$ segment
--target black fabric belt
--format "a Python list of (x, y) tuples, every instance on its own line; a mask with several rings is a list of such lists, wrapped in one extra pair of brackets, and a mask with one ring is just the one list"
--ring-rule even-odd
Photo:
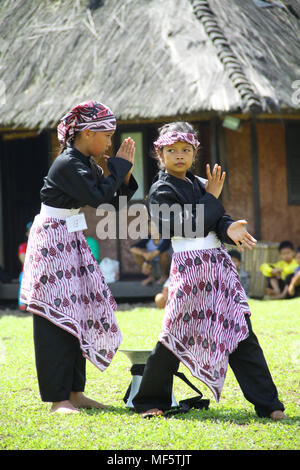
[[(177, 372), (173, 374), (178, 377), (182, 380), (191, 388), (198, 393), (198, 396), (183, 400), (179, 401), (179, 405), (177, 407), (173, 407), (169, 410), (164, 413), (164, 417), (166, 417), (181, 413), (187, 413), (191, 408), (200, 409), (208, 409), (210, 401), (209, 399), (202, 399), (203, 395), (201, 391), (193, 384), (190, 382), (184, 374), (180, 372)], [(145, 364), (136, 364), (131, 367), (130, 371), (132, 376), (138, 375), (141, 376), (143, 375)], [(131, 384), (130, 384), (123, 399), (126, 405), (129, 396), (131, 388)]]

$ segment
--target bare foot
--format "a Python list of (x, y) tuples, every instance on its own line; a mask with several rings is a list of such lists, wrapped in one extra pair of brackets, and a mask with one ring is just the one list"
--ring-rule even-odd
[(286, 416), (283, 412), (284, 411), (278, 410), (273, 411), (270, 415), (270, 418), (274, 420), (275, 421), (279, 421), (287, 417)]
[(284, 292), (282, 293), (281, 293), (277, 295), (276, 294), (269, 297), (273, 300), (283, 299), (286, 298), (286, 293)]
[(150, 418), (163, 415), (163, 411), (156, 408), (148, 410), (145, 412), (141, 413), (142, 418)]
[(167, 276), (166, 275), (162, 275), (156, 282), (158, 283), (156, 284), (162, 284), (167, 280)]
[(90, 408), (105, 409), (108, 407), (107, 406), (101, 403), (94, 400), (90, 399), (87, 397), (81, 392), (71, 392), (70, 397), (70, 401), (75, 407), (80, 408)]
[(269, 288), (266, 288), (266, 291), (267, 295), (272, 296), (272, 295), (276, 295), (276, 293), (273, 289)]
[(61, 414), (76, 414), (80, 413), (79, 409), (78, 409), (68, 400), (64, 400), (66, 401), (54, 402), (53, 403), (51, 408), (51, 412)]

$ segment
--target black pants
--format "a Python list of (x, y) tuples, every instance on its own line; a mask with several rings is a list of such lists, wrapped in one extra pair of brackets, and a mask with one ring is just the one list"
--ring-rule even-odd
[(72, 335), (43, 317), (33, 314), (33, 321), (34, 341), (37, 373), (41, 399), (46, 402), (56, 402), (70, 399), (69, 398), (71, 391), (80, 392), (84, 391), (86, 376), (86, 361), (81, 352), (78, 339)]
[[(255, 335), (253, 332), (250, 320), (248, 315), (245, 315), (249, 330), (249, 334), (248, 338), (239, 343), (238, 347), (229, 357), (229, 364), (232, 369), (246, 399), (254, 405), (255, 410), (259, 417), (268, 417), (275, 410), (284, 410), (283, 404), (279, 401), (277, 390), (274, 384), (261, 348)], [(153, 408), (157, 408), (164, 411), (170, 409), (173, 383), (173, 375), (178, 369), (180, 363), (176, 356), (159, 342), (158, 342), (148, 359), (138, 393), (133, 400), (133, 404), (137, 412), (143, 412)]]

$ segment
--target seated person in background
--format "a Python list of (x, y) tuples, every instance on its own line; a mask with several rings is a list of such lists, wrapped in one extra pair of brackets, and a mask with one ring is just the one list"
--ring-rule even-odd
[(300, 247), (296, 248), (295, 259), (297, 261), (298, 265), (295, 270), (294, 273), (287, 275), (285, 279), (285, 285), (282, 292), (280, 294), (272, 296), (272, 299), (280, 299), (298, 297), (300, 296)]
[(157, 308), (164, 308), (166, 304), (168, 297), (168, 290), (169, 278), (168, 278), (163, 285), (162, 291), (155, 296), (155, 301)]
[(279, 246), (279, 255), (281, 259), (277, 262), (273, 263), (264, 263), (260, 266), (260, 270), (265, 277), (266, 277), (268, 281), (267, 294), (271, 296), (276, 296), (276, 298), (280, 298), (280, 294), (284, 291), (286, 277), (291, 274), (293, 274), (298, 265), (297, 261), (295, 259), (295, 254), (294, 247), (292, 243), (288, 241), (282, 241)]
[(90, 236), (86, 236), (86, 239), (89, 246), (95, 259), (99, 265), (100, 261), (100, 250), (99, 245), (96, 239)]
[(296, 297), (300, 296), (300, 245), (296, 250), (295, 258), (298, 264), (298, 266), (295, 270), (293, 275), (288, 276), (287, 278), (291, 278), (289, 279), (288, 290), (288, 296), (291, 297)]
[(166, 281), (169, 275), (170, 261), (170, 255), (169, 251), (171, 246), (171, 241), (168, 239), (154, 239), (150, 238), (143, 239), (131, 246), (130, 251), (133, 255), (136, 262), (143, 272), (148, 277), (142, 281), (143, 286), (151, 283), (158, 278), (157, 283), (162, 284)]
[(239, 251), (237, 250), (230, 250), (228, 253), (231, 257), (235, 265), (240, 278), (241, 284), (245, 291), (248, 297), (249, 294), (250, 288), (250, 278), (249, 274), (245, 271), (244, 270), (241, 265), (241, 255)]

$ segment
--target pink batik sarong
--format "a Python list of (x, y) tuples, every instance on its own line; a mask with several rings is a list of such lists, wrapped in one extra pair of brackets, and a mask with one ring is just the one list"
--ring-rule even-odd
[(21, 299), (27, 306), (27, 310), (35, 314), (41, 315), (78, 338), (83, 355), (102, 371), (108, 367), (122, 340), (121, 333), (114, 314), (117, 305), (82, 232), (68, 233), (65, 220), (37, 215), (31, 228), (24, 266), (21, 290)]
[(250, 311), (245, 292), (241, 285), (235, 266), (223, 247), (209, 249), (177, 252), (173, 254), (170, 273), (168, 301), (166, 306), (163, 324), (159, 339), (190, 371), (192, 375), (199, 379), (212, 390), (216, 401), (219, 401), (228, 366), (229, 356), (248, 335), (248, 328), (245, 317)]

